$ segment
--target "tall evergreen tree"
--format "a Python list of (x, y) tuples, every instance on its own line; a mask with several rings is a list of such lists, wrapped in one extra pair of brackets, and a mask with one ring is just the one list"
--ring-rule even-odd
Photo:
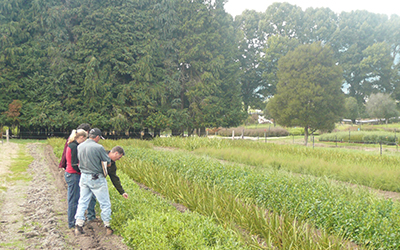
[(329, 130), (334, 128), (334, 123), (338, 121), (342, 116), (344, 95), (341, 89), (342, 79), (341, 68), (335, 62), (333, 58), (333, 53), (329, 46), (322, 46), (319, 41), (310, 45), (302, 45), (290, 52), (280, 59), (278, 69), (278, 76), (279, 82), (277, 88), (277, 94), (268, 102), (267, 107), (270, 113), (277, 123), (286, 126), (299, 126), (304, 128), (305, 132), (305, 144), (307, 145), (309, 132), (313, 132), (319, 129)]

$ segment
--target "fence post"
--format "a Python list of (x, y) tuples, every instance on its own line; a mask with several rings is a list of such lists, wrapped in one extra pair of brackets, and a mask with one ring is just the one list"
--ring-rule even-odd
[(380, 154), (382, 157), (382, 141), (380, 141)]
[(234, 140), (234, 130), (232, 130), (232, 140)]
[(337, 136), (335, 136), (336, 148), (337, 146)]
[(8, 139), (6, 139), (8, 144), (9, 140), (9, 129), (7, 129), (6, 132), (6, 138)]

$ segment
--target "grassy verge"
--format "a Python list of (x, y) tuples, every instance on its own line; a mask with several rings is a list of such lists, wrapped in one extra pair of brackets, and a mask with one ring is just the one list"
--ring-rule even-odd
[[(20, 144), (18, 149), (17, 156), (11, 160), (11, 163), (8, 169), (11, 173), (6, 173), (1, 176), (0, 177), (1, 182), (0, 187), (0, 193), (3, 192), (7, 191), (7, 186), (12, 185), (17, 181), (30, 181), (32, 177), (31, 176), (26, 174), (27, 168), (28, 168), (30, 163), (33, 161), (33, 157), (28, 153), (24, 144)], [(0, 207), (3, 202), (1, 195), (0, 197)], [(7, 145), (3, 145), (4, 148)]]

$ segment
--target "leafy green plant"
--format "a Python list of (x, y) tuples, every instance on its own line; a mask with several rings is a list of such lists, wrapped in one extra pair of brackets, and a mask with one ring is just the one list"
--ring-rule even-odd
[(126, 244), (134, 249), (252, 249), (244, 245), (240, 238), (235, 232), (213, 222), (211, 218), (202, 216), (195, 212), (179, 212), (167, 200), (155, 195), (150, 192), (140, 188), (125, 173), (118, 174), (126, 191), (130, 195), (129, 199), (124, 200), (116, 190), (110, 188), (110, 193), (113, 205), (112, 225), (116, 232), (122, 235)]

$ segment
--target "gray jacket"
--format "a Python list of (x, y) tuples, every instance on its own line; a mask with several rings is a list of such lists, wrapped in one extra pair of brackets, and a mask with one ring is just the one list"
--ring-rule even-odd
[(111, 161), (108, 155), (103, 146), (97, 143), (91, 139), (87, 139), (86, 141), (78, 145), (78, 152), (79, 168), (81, 173), (90, 174), (102, 174), (103, 172), (101, 164), (102, 161), (107, 161), (108, 165)]

